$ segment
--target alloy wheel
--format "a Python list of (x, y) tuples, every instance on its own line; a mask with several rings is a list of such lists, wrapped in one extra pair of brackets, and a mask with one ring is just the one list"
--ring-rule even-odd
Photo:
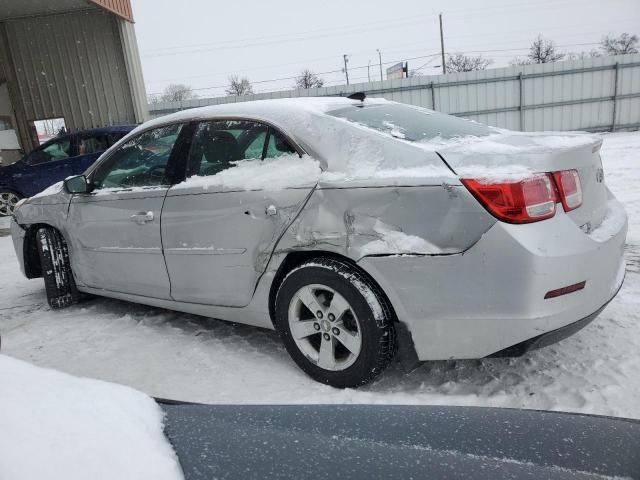
[(0, 192), (0, 216), (9, 216), (13, 214), (16, 205), (19, 201), (20, 197), (12, 192), (8, 192)]
[(314, 364), (323, 369), (331, 371), (339, 371), (344, 370), (354, 364), (360, 353), (362, 346), (362, 339), (360, 325), (353, 309), (344, 297), (331, 288), (323, 285), (314, 284), (302, 286), (293, 296), (290, 303), (288, 313), (288, 321), (292, 337), (300, 351)]

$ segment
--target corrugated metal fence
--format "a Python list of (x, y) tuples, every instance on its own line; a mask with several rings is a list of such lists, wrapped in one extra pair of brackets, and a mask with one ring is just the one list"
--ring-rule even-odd
[(468, 118), (491, 125), (522, 131), (559, 130), (580, 130), (599, 131), (640, 128), (640, 54), (594, 58), (545, 64), (517, 66), (464, 73), (416, 77), (303, 90), (293, 90), (235, 97), (202, 98), (179, 102), (149, 104), (150, 116), (156, 116), (188, 108), (200, 106), (262, 99), (313, 96), (343, 96), (363, 90), (368, 95), (424, 107)]

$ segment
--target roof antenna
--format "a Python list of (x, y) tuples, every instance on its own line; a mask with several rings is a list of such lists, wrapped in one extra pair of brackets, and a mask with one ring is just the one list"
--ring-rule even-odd
[(364, 102), (366, 96), (364, 92), (357, 92), (347, 96), (348, 99), (362, 101), (360, 102)]

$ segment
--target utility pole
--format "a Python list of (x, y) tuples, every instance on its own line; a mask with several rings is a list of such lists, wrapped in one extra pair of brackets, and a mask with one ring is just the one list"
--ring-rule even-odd
[(368, 82), (371, 82), (370, 70), (370, 66), (371, 62), (372, 61), (368, 60), (367, 70), (368, 78)]
[(383, 81), (382, 61), (381, 54), (381, 53), (380, 49), (376, 49), (378, 53), (379, 57), (380, 78), (380, 81)]
[(348, 60), (348, 55), (346, 54), (343, 55), (344, 65), (344, 70), (346, 78), (346, 84), (349, 85), (348, 66), (347, 68)]
[(440, 33), (441, 47), (441, 51), (442, 73), (445, 74), (446, 74), (445, 49), (444, 51), (443, 29), (442, 20), (442, 13), (440, 13), (439, 16)]

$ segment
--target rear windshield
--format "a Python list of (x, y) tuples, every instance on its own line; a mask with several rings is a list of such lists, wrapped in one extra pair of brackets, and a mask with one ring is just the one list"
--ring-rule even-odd
[(457, 137), (470, 136), (487, 136), (493, 131), (487, 126), (452, 116), (408, 105), (391, 103), (387, 104), (374, 104), (358, 106), (351, 106), (327, 112), (329, 115), (345, 119), (408, 141), (428, 141), (435, 138), (449, 139)]

